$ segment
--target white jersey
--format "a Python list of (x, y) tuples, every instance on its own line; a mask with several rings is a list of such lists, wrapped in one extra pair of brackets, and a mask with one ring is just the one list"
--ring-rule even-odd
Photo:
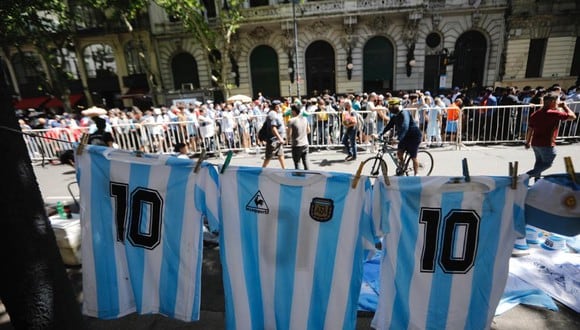
[(448, 183), (449, 177), (393, 177), (388, 187), (381, 178), (375, 184), (373, 196), (373, 219), (384, 235), (378, 308), (371, 325), (377, 329), (481, 329), (488, 328), (500, 299), (508, 276), (509, 260), (516, 237), (525, 235), (523, 208), (527, 187), (527, 176), (518, 177), (517, 189), (510, 189), (511, 177), (472, 177), (469, 183)]
[(369, 205), (371, 188), (368, 178), (361, 179), (356, 189), (350, 188), (352, 175), (340, 173), (305, 174), (297, 177), (288, 171), (246, 167), (230, 167), (220, 177), (221, 204), (220, 247), (226, 304), (226, 329), (354, 329), (356, 325), (356, 313), (362, 278), (363, 238), (373, 241)]
[(557, 174), (546, 176), (537, 182), (530, 188), (526, 197), (526, 204), (525, 209), (526, 219), (526, 223), (554, 233), (569, 236), (575, 236), (580, 234), (580, 184), (573, 182), (568, 174)]
[(202, 249), (202, 211), (205, 201), (204, 190), (213, 196), (217, 195), (217, 182), (214, 168), (204, 164), (197, 175), (193, 171), (195, 162), (170, 156), (150, 157), (146, 155), (138, 159), (129, 153), (101, 147), (87, 146), (85, 151), (76, 160), (81, 199), (82, 246), (84, 314), (105, 319), (117, 318), (133, 312), (143, 313), (158, 313), (181, 320), (190, 321), (199, 320)]

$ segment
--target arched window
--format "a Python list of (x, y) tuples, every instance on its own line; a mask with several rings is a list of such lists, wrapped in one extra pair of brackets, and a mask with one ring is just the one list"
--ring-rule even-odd
[(183, 52), (174, 56), (171, 62), (171, 66), (173, 77), (174, 89), (178, 90), (185, 86), (190, 86), (194, 88), (200, 88), (199, 76), (198, 72), (197, 63), (195, 59), (190, 53)]
[(117, 67), (112, 47), (105, 44), (93, 44), (85, 47), (83, 54), (86, 71), (89, 78), (94, 78), (115, 76), (117, 71)]
[(254, 99), (258, 98), (258, 93), (260, 93), (267, 98), (276, 98), (280, 97), (279, 67), (278, 62), (278, 57), (276, 52), (271, 46), (262, 45), (255, 48), (250, 55), (250, 60), (251, 78), (253, 90), (253, 95)]
[(392, 44), (386, 37), (376, 36), (367, 41), (363, 50), (363, 92), (370, 92), (383, 93), (387, 90), (393, 90), (393, 84), (394, 48)]
[(314, 96), (321, 95), (326, 93), (330, 94), (334, 94), (336, 89), (335, 80), (335, 55), (334, 50), (328, 42), (322, 41), (316, 41), (308, 47), (305, 54), (306, 60), (307, 91), (309, 96)]
[(453, 80), (452, 85), (462, 88), (483, 88), (483, 82), (486, 56), (487, 52), (487, 43), (485, 38), (479, 31), (468, 31), (460, 36), (457, 40), (454, 51), (455, 59), (453, 67)]
[(145, 46), (143, 41), (139, 38), (138, 40), (131, 40), (125, 44), (124, 50), (127, 67), (127, 71), (129, 75), (140, 74), (146, 73), (147, 69), (146, 54), (147, 56), (147, 49)]

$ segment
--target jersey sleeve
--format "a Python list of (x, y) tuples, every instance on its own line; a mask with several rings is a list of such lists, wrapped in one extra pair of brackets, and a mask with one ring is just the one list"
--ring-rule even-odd
[(372, 257), (376, 251), (375, 244), (379, 241), (379, 237), (376, 232), (373, 221), (372, 214), (372, 196), (373, 190), (372, 186), (368, 177), (364, 177), (364, 181), (363, 182), (365, 187), (364, 190), (363, 208), (361, 214), (360, 230), (363, 242), (363, 247), (367, 256)]
[(199, 175), (195, 188), (195, 203), (198, 210), (207, 220), (211, 230), (214, 231), (218, 231), (219, 225), (219, 211), (220, 213), (219, 204), (220, 193), (219, 190), (219, 176), (217, 171), (213, 165), (207, 163), (202, 165), (201, 169), (197, 175)]
[(526, 232), (525, 229), (526, 224), (525, 213), (525, 204), (528, 187), (529, 176), (527, 174), (523, 174), (518, 177), (517, 189), (515, 198), (514, 203), (514, 213), (513, 217), (514, 221), (514, 229), (517, 233), (519, 237), (525, 237)]
[(390, 207), (390, 202), (387, 197), (387, 191), (386, 191), (384, 179), (381, 177), (377, 179), (374, 185), (372, 193), (372, 198), (371, 213), (372, 217), (374, 234), (376, 239), (379, 239), (390, 231), (390, 227), (388, 221), (388, 215)]

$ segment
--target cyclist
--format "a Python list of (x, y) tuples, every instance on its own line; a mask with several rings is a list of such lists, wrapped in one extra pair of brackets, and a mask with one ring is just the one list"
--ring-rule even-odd
[(399, 165), (397, 169), (397, 175), (401, 175), (401, 170), (404, 166), (403, 161), (404, 153), (407, 152), (410, 156), (413, 162), (413, 166), (414, 174), (417, 175), (419, 164), (417, 158), (418, 149), (422, 139), (422, 135), (420, 130), (408, 111), (403, 111), (400, 98), (390, 98), (388, 101), (389, 110), (392, 116), (388, 124), (384, 128), (379, 137), (382, 139), (383, 135), (395, 126), (399, 141), (397, 149), (397, 157), (399, 160)]

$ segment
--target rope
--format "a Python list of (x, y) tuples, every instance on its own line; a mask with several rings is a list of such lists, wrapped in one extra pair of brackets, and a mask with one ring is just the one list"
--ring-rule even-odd
[[(44, 139), (56, 141), (70, 144), (71, 146), (74, 145), (74, 142), (69, 141), (50, 137), (44, 136), (38, 134), (27, 132), (26, 132), (9, 127), (1, 125), (0, 124), (0, 129), (18, 134), (23, 135), (29, 136), (35, 139)], [(44, 167), (45, 165), (45, 154), (46, 156), (45, 150), (41, 142), (36, 144), (40, 147), (40, 152), (42, 156), (41, 166)]]
[(16, 129), (0, 125), (0, 129), (13, 132), (16, 133), (33, 137), (56, 141), (66, 143), (73, 145), (76, 142), (71, 142), (71, 141), (54, 138), (40, 135), (38, 134), (21, 131)]

